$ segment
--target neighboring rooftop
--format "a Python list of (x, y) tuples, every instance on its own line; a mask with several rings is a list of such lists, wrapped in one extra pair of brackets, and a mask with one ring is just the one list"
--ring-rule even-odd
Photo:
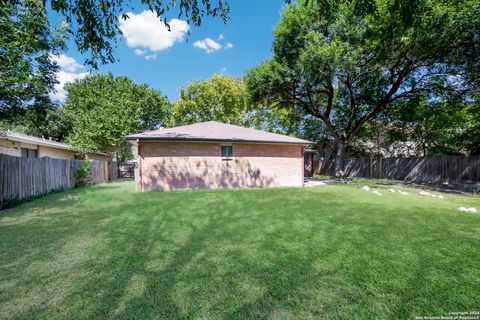
[[(60, 142), (50, 140), (50, 139), (41, 138), (24, 134), (19, 133), (10, 131), (4, 133), (0, 133), (0, 139), (6, 139), (4, 140), (19, 142), (50, 147), (54, 148), (67, 150), (76, 151), (71, 145)], [(107, 153), (101, 152), (90, 152), (96, 154), (103, 155), (107, 155)]]
[(314, 144), (313, 142), (292, 137), (249, 128), (242, 127), (214, 121), (209, 121), (200, 123), (164, 129), (160, 129), (142, 133), (129, 135), (125, 137), (128, 140), (154, 140), (159, 141), (163, 140), (170, 141), (191, 141), (246, 142), (260, 143), (279, 144), (292, 144), (307, 145)]
[(9, 131), (8, 132), (0, 134), (0, 139), (7, 139), (5, 140), (20, 142), (32, 144), (39, 145), (61, 149), (74, 151), (73, 147), (67, 144), (47, 139), (23, 134), (15, 132)]

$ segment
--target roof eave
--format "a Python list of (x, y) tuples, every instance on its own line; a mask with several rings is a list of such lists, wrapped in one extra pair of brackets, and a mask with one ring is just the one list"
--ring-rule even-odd
[(271, 141), (265, 140), (231, 139), (220, 139), (198, 138), (190, 138), (186, 139), (178, 138), (154, 137), (148, 137), (142, 136), (144, 137), (134, 136), (126, 136), (125, 139), (129, 141), (139, 141), (143, 140), (152, 141), (160, 141), (183, 142), (207, 142), (212, 143), (219, 142), (217, 143), (228, 142), (262, 144), (270, 144), (293, 145), (313, 145), (316, 143), (309, 141), (297, 141), (299, 142), (291, 141)]
[[(52, 142), (49, 140), (41, 140), (43, 141), (29, 139), (27, 138), (12, 136), (8, 134), (4, 136), (0, 136), (0, 138), (2, 138), (8, 141), (18, 142), (27, 144), (36, 145), (53, 148), (70, 151), (75, 152), (79, 152), (75, 148), (69, 145), (63, 143), (57, 142)], [(109, 154), (107, 153), (91, 151), (86, 153), (96, 153), (96, 154), (108, 156)]]
[(75, 151), (71, 146), (64, 145), (66, 146), (50, 143), (48, 142), (50, 141), (39, 141), (21, 138), (22, 137), (16, 137), (8, 136), (9, 135), (2, 137), (6, 140), (11, 141), (24, 143), (33, 145), (37, 145), (54, 148), (60, 149), (64, 150)]

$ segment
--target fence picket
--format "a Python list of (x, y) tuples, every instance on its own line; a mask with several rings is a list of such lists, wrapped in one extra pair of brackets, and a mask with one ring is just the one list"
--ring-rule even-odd
[[(0, 209), (4, 207), (7, 202), (13, 200), (19, 200), (44, 195), (50, 192), (72, 188), (76, 186), (76, 173), (84, 161), (80, 160), (70, 160), (47, 158), (24, 158), (0, 154)], [(117, 179), (118, 175), (116, 171), (109, 172), (109, 168), (118, 167), (115, 163), (110, 167), (107, 161), (93, 160), (95, 161), (89, 161), (91, 170), (91, 182), (95, 184)]]
[[(362, 158), (350, 159), (346, 162), (345, 171), (348, 176), (372, 178), (383, 178), (428, 183), (476, 183), (480, 182), (480, 155), (470, 156), (428, 156), (420, 158)], [(325, 175), (334, 175), (334, 160), (320, 159), (316, 167), (315, 173)]]

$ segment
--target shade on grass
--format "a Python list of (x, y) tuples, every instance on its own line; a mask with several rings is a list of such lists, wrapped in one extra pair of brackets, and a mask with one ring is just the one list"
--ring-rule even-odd
[(210, 318), (327, 318), (403, 319), (424, 315), (444, 315), (451, 311), (478, 310), (480, 291), (480, 215), (459, 212), (456, 208), (462, 205), (480, 207), (480, 198), (448, 195), (442, 200), (385, 192), (381, 198), (360, 189), (360, 185), (339, 185), (305, 189), (231, 190), (135, 193), (133, 183), (114, 183), (55, 194), (20, 206), (0, 216), (0, 318), (7, 318)]

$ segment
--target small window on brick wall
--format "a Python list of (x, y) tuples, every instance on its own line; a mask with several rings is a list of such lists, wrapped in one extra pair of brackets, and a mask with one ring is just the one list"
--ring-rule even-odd
[(233, 157), (233, 149), (232, 145), (222, 145), (221, 148), (221, 154), (222, 158), (227, 159), (229, 159)]

